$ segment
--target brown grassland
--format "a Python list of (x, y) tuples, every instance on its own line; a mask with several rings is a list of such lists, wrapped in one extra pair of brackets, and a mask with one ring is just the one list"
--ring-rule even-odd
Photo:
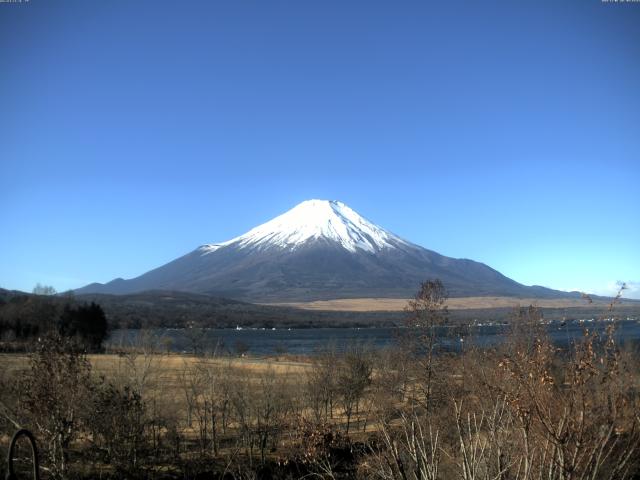
[[(512, 308), (516, 305), (535, 305), (541, 308), (575, 308), (590, 309), (596, 306), (608, 306), (610, 301), (606, 300), (594, 300), (592, 304), (588, 304), (582, 299), (545, 299), (502, 297), (461, 297), (447, 299), (446, 306), (451, 310)], [(311, 310), (334, 311), (353, 311), (357, 312), (378, 311), (403, 311), (410, 299), (368, 298), (353, 298), (351, 299), (339, 299), (304, 302), (295, 302), (271, 304)], [(621, 300), (621, 305), (626, 304)]]

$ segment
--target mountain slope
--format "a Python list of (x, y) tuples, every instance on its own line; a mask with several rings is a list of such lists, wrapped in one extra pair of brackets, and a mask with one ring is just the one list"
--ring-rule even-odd
[(361, 297), (406, 298), (415, 292), (420, 282), (428, 278), (440, 278), (453, 296), (518, 296), (557, 297), (571, 295), (539, 287), (525, 287), (484, 264), (470, 260), (449, 258), (411, 243), (368, 221), (340, 201), (308, 200), (268, 222), (224, 243), (207, 244), (169, 263), (130, 280), (117, 279), (106, 284), (92, 284), (76, 291), (80, 293), (101, 293), (122, 294), (153, 290), (173, 290), (216, 295), (253, 301), (299, 301)]

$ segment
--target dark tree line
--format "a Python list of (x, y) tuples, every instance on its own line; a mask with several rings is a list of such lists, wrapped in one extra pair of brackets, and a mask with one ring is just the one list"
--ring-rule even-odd
[(57, 324), (57, 330), (59, 334), (65, 337), (79, 338), (86, 347), (90, 350), (99, 350), (104, 339), (106, 339), (108, 329), (106, 317), (100, 305), (92, 302), (89, 304), (84, 304), (73, 306), (66, 304), (61, 315), (59, 316)]
[(56, 333), (63, 337), (75, 339), (80, 345), (90, 351), (100, 350), (102, 343), (108, 335), (108, 323), (104, 312), (100, 305), (93, 302), (89, 303), (78, 303), (69, 298), (64, 299), (49, 296), (29, 295), (17, 295), (4, 300), (0, 300), (0, 345), (6, 348), (16, 348), (47, 334)]

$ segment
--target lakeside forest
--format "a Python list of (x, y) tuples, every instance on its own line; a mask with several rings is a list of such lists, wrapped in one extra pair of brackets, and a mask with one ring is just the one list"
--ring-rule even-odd
[[(159, 338), (141, 334), (135, 344), (102, 349), (110, 326), (102, 306), (95, 303), (28, 302), (30, 310), (22, 310), (4, 301), (3, 342), (20, 342), (24, 348), (3, 354), (0, 375), (0, 446), (4, 458), (11, 434), (18, 428), (28, 428), (35, 435), (40, 453), (40, 478), (259, 479), (434, 479), (559, 480), (640, 478), (640, 423), (639, 412), (640, 358), (633, 345), (616, 344), (614, 321), (601, 334), (585, 329), (582, 339), (562, 348), (551, 342), (543, 325), (544, 315), (535, 305), (510, 311), (510, 333), (504, 343), (490, 348), (466, 348), (455, 354), (441, 350), (438, 327), (453, 321), (446, 307), (446, 290), (439, 281), (426, 281), (402, 315), (405, 327), (392, 346), (381, 350), (356, 341), (341, 352), (330, 344), (309, 356), (260, 359), (214, 351), (185, 355), (169, 354)], [(23, 478), (29, 478), (29, 449), (19, 443), (15, 463)], [(608, 317), (620, 314), (614, 299)]]

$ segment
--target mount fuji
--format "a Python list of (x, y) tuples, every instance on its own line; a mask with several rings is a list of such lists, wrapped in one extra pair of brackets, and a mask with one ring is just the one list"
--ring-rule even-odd
[(407, 298), (416, 292), (421, 281), (431, 278), (440, 278), (452, 297), (475, 296), (516, 296), (545, 298), (566, 297), (570, 294), (536, 286), (524, 286), (484, 264), (470, 260), (450, 258), (416, 245), (367, 220), (343, 203), (337, 201), (309, 200), (301, 203), (285, 213), (237, 237), (222, 243), (206, 244), (179, 258), (133, 279), (126, 280), (119, 278), (105, 284), (94, 283), (79, 289), (75, 293), (126, 294), (151, 290), (170, 290), (207, 294), (257, 302), (280, 302), (359, 298)]

